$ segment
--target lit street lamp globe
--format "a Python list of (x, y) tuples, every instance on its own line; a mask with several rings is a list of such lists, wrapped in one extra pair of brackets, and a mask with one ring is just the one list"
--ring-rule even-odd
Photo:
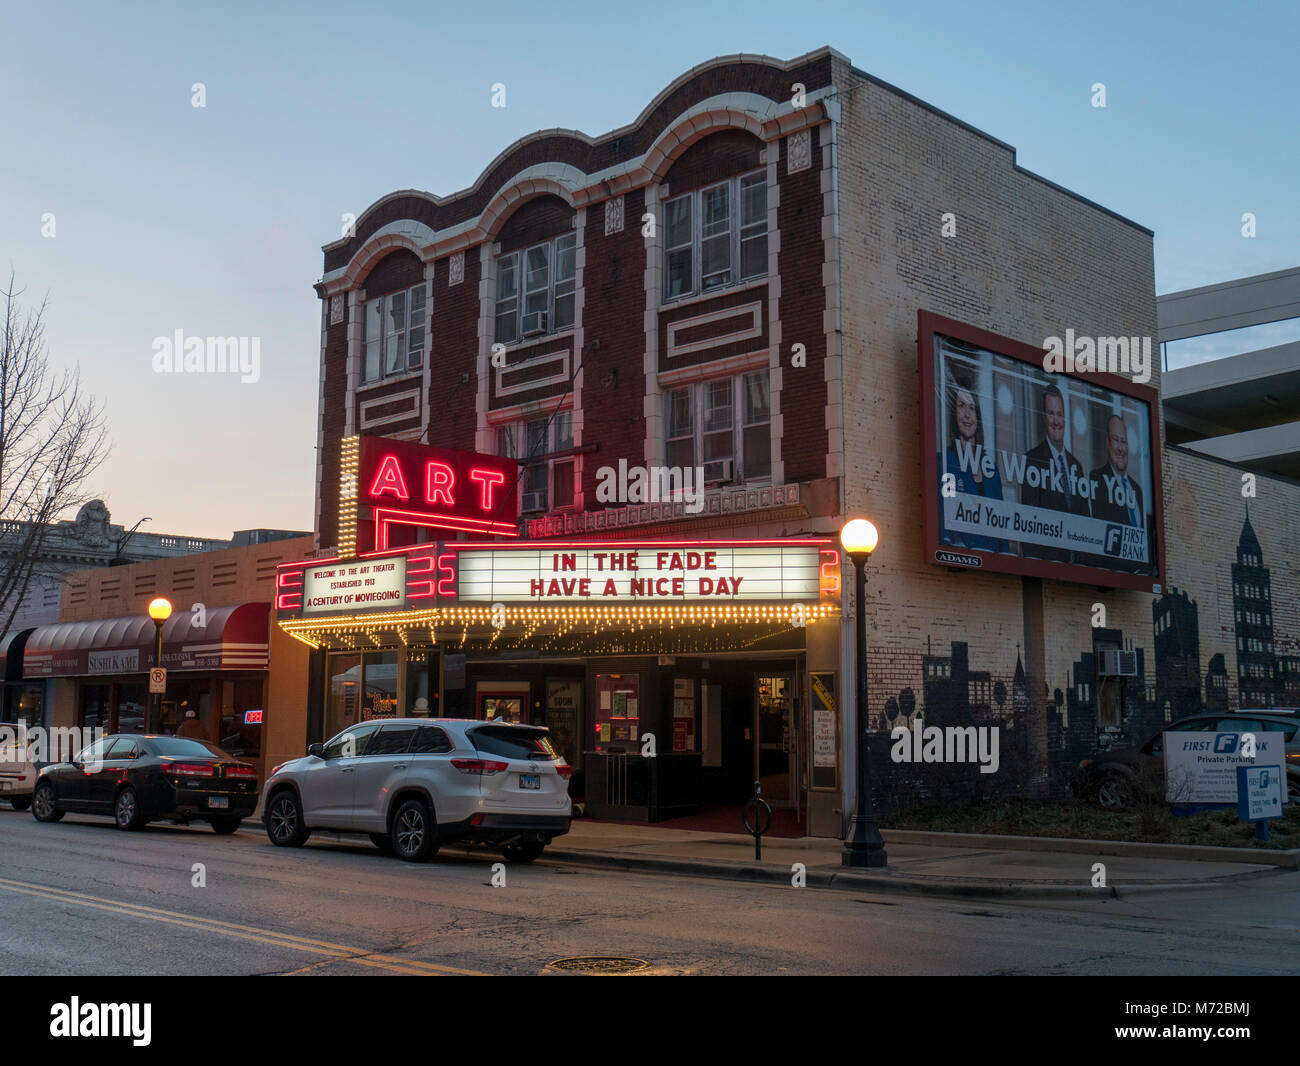
[(172, 605), (169, 600), (163, 597), (159, 597), (150, 602), (148, 609), (149, 616), (157, 623), (165, 622), (170, 616), (172, 612)]
[(860, 555), (868, 555), (875, 550), (878, 543), (878, 532), (874, 524), (865, 519), (852, 519), (843, 526), (840, 536), (843, 547), (851, 556)]

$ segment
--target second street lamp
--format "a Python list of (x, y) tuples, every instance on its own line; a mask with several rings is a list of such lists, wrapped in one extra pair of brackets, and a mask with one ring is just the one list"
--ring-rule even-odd
[(852, 519), (841, 529), (841, 543), (853, 562), (856, 574), (855, 599), (855, 674), (857, 681), (855, 720), (857, 775), (857, 799), (853, 833), (842, 854), (842, 865), (848, 867), (873, 868), (887, 866), (885, 845), (878, 828), (872, 795), (867, 732), (868, 702), (867, 698), (865, 614), (865, 565), (878, 543), (878, 532), (872, 523), (864, 519)]
[[(172, 613), (172, 603), (162, 596), (151, 601), (148, 607), (148, 612), (155, 625), (153, 666), (159, 669), (162, 665), (162, 631), (163, 625)], [(161, 726), (161, 693), (151, 693), (151, 706), (148, 733), (157, 733)]]

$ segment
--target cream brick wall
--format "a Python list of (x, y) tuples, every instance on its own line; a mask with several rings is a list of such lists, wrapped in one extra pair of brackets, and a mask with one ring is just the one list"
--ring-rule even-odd
[[(840, 134), (846, 502), (849, 515), (869, 515), (881, 530), (881, 544), (871, 563), (869, 675), (873, 715), (905, 683), (921, 698), (920, 658), (930, 637), (933, 654), (947, 656), (952, 640), (969, 643), (971, 670), (986, 670), (1009, 684), (1024, 633), (1022, 582), (1014, 576), (949, 571), (925, 561), (916, 312), (924, 308), (1033, 345), (1068, 328), (1091, 335), (1156, 335), (1152, 238), (1150, 234), (1016, 167), (1013, 150), (841, 65), (836, 77), (844, 105)], [(1105, 602), (1108, 625), (1149, 644), (1152, 597), (1127, 590), (1100, 594), (1094, 588), (1048, 581), (1044, 588), (1045, 668), (1049, 687), (1065, 687), (1067, 671), (1082, 650), (1091, 650), (1092, 604)], [(941, 237), (941, 216), (956, 215), (956, 237)]]
[[(1035, 346), (1071, 327), (1077, 334), (1156, 336), (1152, 235), (1016, 167), (1013, 150), (853, 71), (841, 61), (835, 74), (843, 103), (843, 125), (838, 130), (844, 370), (845, 497), (848, 516), (868, 515), (881, 530), (880, 546), (872, 558), (868, 593), (870, 713), (907, 685), (922, 702), (921, 655), (947, 655), (952, 641), (968, 642), (970, 667), (1010, 683), (1019, 645), (1025, 645), (1022, 581), (1014, 576), (951, 571), (925, 561), (916, 312), (923, 308)], [(1186, 591), (1199, 605), (1202, 677), (1213, 654), (1225, 652), (1233, 704), (1237, 695), (1231, 568), (1245, 513), (1240, 470), (1177, 451), (1164, 455), (1166, 585)], [(1047, 581), (1043, 583), (1045, 675), (1049, 690), (1067, 687), (1073, 663), (1092, 646), (1093, 604), (1105, 604), (1106, 625), (1145, 651), (1145, 680), (1154, 684), (1153, 594)], [(1272, 577), (1277, 651), (1295, 653), (1300, 631), (1300, 556), (1295, 545), (1300, 486), (1260, 477), (1250, 514)], [(956, 237), (941, 237), (941, 215), (956, 215)], [(1160, 386), (1158, 364), (1148, 384)]]

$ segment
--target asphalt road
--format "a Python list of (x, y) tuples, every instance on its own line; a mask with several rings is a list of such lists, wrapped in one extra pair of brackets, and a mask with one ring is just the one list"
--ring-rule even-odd
[[(573, 956), (624, 956), (648, 962), (643, 974), (1275, 975), (1300, 973), (1300, 872), (1277, 873), (1221, 889), (1112, 900), (993, 902), (882, 895), (581, 868), (550, 863), (505, 867), (505, 887), (490, 884), (497, 853), (446, 848), (431, 864), (410, 865), (385, 856), (363, 839), (314, 838), (302, 850), (277, 849), (253, 829), (219, 838), (206, 827), (155, 825), (128, 835), (106, 820), (71, 815), (46, 825), (0, 807), (0, 975), (558, 974), (549, 964)], [(206, 885), (195, 887), (200, 863)]]

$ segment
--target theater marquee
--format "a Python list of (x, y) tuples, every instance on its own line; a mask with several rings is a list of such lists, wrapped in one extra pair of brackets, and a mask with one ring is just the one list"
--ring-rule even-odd
[(362, 613), (374, 615), (503, 606), (543, 608), (578, 605), (615, 611), (676, 605), (698, 608), (734, 606), (748, 614), (764, 605), (801, 605), (823, 612), (840, 601), (841, 553), (830, 539), (799, 539), (724, 541), (630, 541), (546, 542), (545, 548), (516, 543), (436, 542), (349, 560), (307, 560), (283, 565), (277, 570), (277, 611), (280, 621)]

